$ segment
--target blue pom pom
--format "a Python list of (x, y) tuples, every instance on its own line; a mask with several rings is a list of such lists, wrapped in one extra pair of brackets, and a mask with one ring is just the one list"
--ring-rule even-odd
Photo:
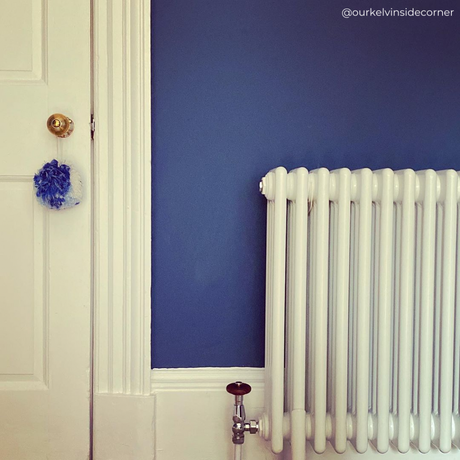
[(50, 162), (45, 164), (34, 176), (34, 184), (38, 201), (44, 206), (48, 208), (58, 210), (63, 209), (77, 205), (80, 201), (82, 193), (81, 181), (77, 172), (71, 167), (54, 159)]

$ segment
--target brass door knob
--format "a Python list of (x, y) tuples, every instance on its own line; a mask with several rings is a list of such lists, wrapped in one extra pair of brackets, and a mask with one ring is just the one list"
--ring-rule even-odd
[(62, 114), (56, 113), (50, 116), (47, 121), (47, 127), (50, 132), (56, 136), (61, 138), (65, 138), (71, 135), (74, 128), (74, 124), (72, 120), (68, 117)]

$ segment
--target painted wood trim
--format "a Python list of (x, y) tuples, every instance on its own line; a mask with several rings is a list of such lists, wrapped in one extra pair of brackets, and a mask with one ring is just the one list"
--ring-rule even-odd
[(96, 127), (94, 139), (94, 287), (94, 392), (99, 393), (145, 395), (150, 393), (150, 365), (151, 359), (150, 338), (151, 303), (150, 296), (151, 274), (151, 121), (150, 68), (150, 0), (120, 0), (108, 1), (94, 0), (93, 7), (94, 112)]
[(159, 391), (176, 390), (192, 390), (196, 389), (209, 391), (216, 390), (220, 391), (225, 390), (226, 384), (239, 380), (250, 384), (253, 389), (263, 389), (265, 372), (265, 368), (234, 367), (232, 368), (183, 368), (151, 369), (151, 393), (153, 394)]
[(94, 427), (93, 435), (94, 442), (92, 460), (152, 460), (156, 458), (154, 440), (155, 442), (156, 397), (152, 395), (95, 394), (93, 403), (97, 422)]

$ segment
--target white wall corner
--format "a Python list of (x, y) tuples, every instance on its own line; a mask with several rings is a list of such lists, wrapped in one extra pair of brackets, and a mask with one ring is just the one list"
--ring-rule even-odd
[(94, 42), (94, 111), (96, 126), (94, 142), (94, 352), (94, 393), (137, 395), (150, 395), (150, 329), (151, 307), (150, 292), (151, 276), (151, 156), (150, 57), (150, 0), (116, 0), (112, 2), (93, 0)]

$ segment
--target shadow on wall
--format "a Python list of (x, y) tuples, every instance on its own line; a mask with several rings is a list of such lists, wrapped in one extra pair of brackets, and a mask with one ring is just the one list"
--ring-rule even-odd
[(269, 169), (282, 164), (289, 169), (301, 165), (313, 170), (319, 166), (361, 168), (460, 169), (460, 55), (460, 10), (454, 1), (437, 2), (420, 0), (410, 5), (388, 0), (372, 7), (399, 10), (406, 8), (455, 10), (452, 17), (342, 17), (342, 8), (369, 10), (370, 3), (362, 0), (332, 2), (259, 0), (246, 1), (200, 0), (155, 0), (152, 5), (153, 121), (153, 259), (152, 367), (263, 366), (265, 269), (265, 200), (258, 192), (258, 181)]

